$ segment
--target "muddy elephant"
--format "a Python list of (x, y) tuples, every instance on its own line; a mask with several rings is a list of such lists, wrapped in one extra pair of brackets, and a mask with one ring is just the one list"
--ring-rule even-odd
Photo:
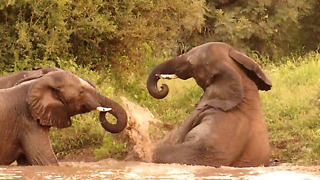
[(34, 68), (31, 70), (27, 70), (18, 72), (5, 76), (0, 77), (0, 89), (3, 89), (11, 87), (24, 81), (26, 81), (38, 78), (48, 73), (53, 71), (57, 71), (61, 70), (61, 69), (53, 67), (46, 68), (42, 68), (36, 67), (38, 68)]
[(149, 75), (147, 82), (147, 88), (149, 92), (153, 97), (158, 99), (163, 98), (168, 94), (168, 86), (164, 84), (158, 90), (157, 83), (160, 78), (168, 78), (177, 77), (183, 79), (194, 78), (197, 84), (202, 88), (204, 92), (195, 109), (190, 116), (165, 136), (157, 145), (153, 154), (152, 161), (158, 163), (178, 163), (194, 165), (223, 166), (246, 167), (255, 166), (268, 165), (270, 150), (267, 128), (263, 113), (261, 109), (260, 99), (258, 90), (270, 90), (272, 86), (270, 81), (261, 68), (255, 61), (225, 43), (212, 42), (193, 48), (188, 52), (179, 56), (166, 61), (156, 66)]
[[(0, 90), (0, 165), (8, 165), (15, 161), (20, 165), (59, 165), (52, 149), (49, 134), (50, 127), (65, 128), (71, 126), (71, 122), (70, 117), (79, 114), (85, 113), (96, 109), (100, 111), (99, 119), (104, 129), (112, 133), (120, 132), (127, 126), (127, 116), (125, 110), (116, 102), (100, 94), (90, 83), (67, 71), (60, 70), (48, 73), (39, 78), (23, 82), (11, 88)], [(117, 120), (116, 124), (109, 123), (105, 117), (107, 111), (113, 115)]]

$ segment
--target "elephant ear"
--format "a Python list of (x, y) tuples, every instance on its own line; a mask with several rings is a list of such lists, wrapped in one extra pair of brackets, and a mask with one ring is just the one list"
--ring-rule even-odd
[(237, 106), (244, 98), (243, 86), (241, 80), (240, 74), (236, 72), (236, 70), (229, 66), (224, 62), (217, 66), (218, 73), (214, 77), (212, 82), (209, 86), (204, 89), (204, 93), (202, 97), (197, 106), (197, 109), (202, 109), (208, 106), (226, 111), (230, 110)]
[(259, 90), (263, 90), (267, 91), (271, 89), (272, 85), (271, 81), (268, 78), (261, 68), (260, 65), (255, 62), (255, 61), (244, 54), (240, 52), (235, 50), (236, 49), (231, 49), (229, 52), (229, 56), (234, 60), (243, 66), (245, 69), (246, 74), (254, 81), (257, 86)]
[(58, 128), (65, 128), (71, 126), (71, 122), (70, 117), (67, 112), (65, 105), (65, 101), (62, 95), (59, 90), (59, 86), (61, 86), (61, 82), (58, 78), (54, 78), (55, 73), (49, 74), (51, 75), (44, 76), (35, 82), (31, 87), (28, 92), (28, 96), (27, 101), (29, 105), (29, 109), (34, 120), (37, 120), (41, 125), (46, 126), (54, 126)]

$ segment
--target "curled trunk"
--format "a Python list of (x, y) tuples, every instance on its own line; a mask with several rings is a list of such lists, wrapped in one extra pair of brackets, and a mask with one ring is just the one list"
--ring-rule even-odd
[(111, 133), (118, 133), (124, 130), (124, 129), (127, 125), (127, 116), (126, 112), (122, 107), (122, 106), (118, 104), (118, 103), (107, 98), (103, 96), (101, 96), (101, 105), (104, 107), (112, 108), (112, 110), (110, 111), (108, 111), (108, 113), (111, 113), (117, 120), (116, 124), (113, 124), (107, 121), (105, 116), (107, 112), (102, 112), (100, 112), (99, 117), (99, 119), (103, 128), (107, 131)]
[(161, 86), (161, 90), (158, 89), (157, 82), (158, 82), (160, 78), (160, 74), (175, 74), (176, 66), (176, 58), (169, 60), (161, 63), (154, 68), (149, 75), (147, 82), (147, 87), (148, 91), (152, 97), (159, 99), (166, 97), (169, 91), (169, 89), (167, 85), (166, 84), (162, 84)]

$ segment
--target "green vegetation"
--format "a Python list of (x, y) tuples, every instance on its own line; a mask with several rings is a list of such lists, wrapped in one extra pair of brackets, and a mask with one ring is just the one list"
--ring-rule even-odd
[(316, 0), (284, 0), (280, 1), (272, 0), (207, 0), (207, 8), (205, 28), (201, 32), (193, 37), (187, 44), (193, 46), (200, 43), (210, 41), (221, 41), (226, 42), (234, 46), (239, 48), (255, 50), (264, 55), (271, 57), (273, 61), (277, 61), (277, 58), (292, 53), (303, 53), (312, 49), (316, 49), (319, 42), (319, 37), (320, 16), (319, 9), (320, 2)]
[[(164, 47), (168, 50), (172, 48), (185, 32), (189, 34), (196, 29), (201, 29), (204, 21), (205, 4), (205, 0), (199, 0), (195, 1), (191, 0), (176, 1), (166, 0), (161, 1), (151, 0), (133, 0), (123, 1), (113, 0), (109, 1), (97, 0), (80, 1), (70, 0), (4, 0), (0, 2), (0, 48), (0, 68), (12, 69), (16, 62), (20, 62), (26, 60), (29, 62), (26, 66), (32, 66), (39, 63), (43, 60), (47, 60), (57, 63), (57, 59), (74, 59), (78, 64), (89, 65), (94, 69), (99, 70), (112, 67), (117, 67), (128, 70), (128, 67), (138, 66), (144, 63), (145, 58), (144, 53), (146, 47), (162, 47), (155, 50), (162, 51)], [(190, 23), (189, 19), (194, 19)], [(185, 31), (180, 31), (182, 27)]]
[(316, 53), (309, 53), (303, 57), (295, 58), (286, 58), (287, 63), (277, 67), (270, 67), (269, 70), (270, 77), (273, 83), (273, 87), (271, 91), (261, 93), (262, 104), (269, 127), (271, 144), (273, 145), (273, 158), (278, 159), (282, 162), (292, 162), (302, 164), (320, 164), (320, 78), (320, 54)]
[(16, 70), (16, 63), (26, 62), (25, 66), (29, 67), (40, 64), (44, 60), (57, 64), (58, 59), (74, 59), (79, 65), (90, 65), (93, 70), (103, 70), (108, 68), (132, 71), (132, 67), (139, 68), (144, 64), (147, 57), (145, 52), (150, 50), (155, 55), (167, 57), (185, 52), (195, 46), (210, 41), (222, 41), (245, 51), (253, 50), (260, 54), (271, 57), (272, 62), (284, 55), (302, 53), (317, 49), (320, 39), (319, 21), (320, 15), (318, 9), (320, 4), (319, 0), (252, 0), (248, 1), (240, 0), (134, 0), (121, 1), (117, 0), (106, 1), (102, 0), (89, 0), (85, 1), (65, 0), (1, 0), (0, 5), (0, 68), (10, 71)]
[[(274, 86), (271, 91), (261, 93), (262, 104), (269, 127), (271, 144), (273, 148), (273, 158), (281, 161), (305, 164), (319, 164), (320, 150), (320, 57), (318, 53), (320, 41), (320, 13), (318, 0), (252, 0), (248, 1), (240, 0), (133, 0), (119, 1), (89, 0), (85, 1), (65, 0), (1, 0), (0, 6), (0, 74), (3, 75), (35, 66), (43, 67), (54, 66), (70, 71), (94, 83), (101, 93), (119, 102), (122, 95), (139, 104), (150, 109), (153, 114), (168, 125), (177, 124), (190, 114), (202, 94), (202, 90), (191, 80), (184, 81), (180, 80), (166, 81), (171, 91), (165, 99), (157, 100), (151, 97), (146, 90), (146, 79), (148, 74), (155, 65), (171, 57), (189, 50), (193, 47), (209, 41), (223, 41), (246, 52), (264, 66), (270, 76)], [(72, 117), (73, 127), (61, 130), (53, 129), (51, 135), (54, 151), (61, 157), (80, 151), (92, 151), (96, 158), (114, 157), (122, 158), (130, 148), (130, 143), (124, 134), (112, 135), (104, 131), (98, 121), (96, 111), (83, 115)], [(168, 129), (164, 126), (152, 138), (161, 137)]]

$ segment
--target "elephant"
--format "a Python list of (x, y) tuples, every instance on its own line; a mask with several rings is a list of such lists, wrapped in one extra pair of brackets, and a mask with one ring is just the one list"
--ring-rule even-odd
[(24, 81), (32, 80), (33, 79), (38, 78), (48, 73), (53, 71), (57, 71), (61, 70), (61, 69), (53, 67), (46, 68), (42, 68), (36, 67), (38, 68), (34, 68), (31, 70), (21, 71), (16, 73), (5, 76), (0, 77), (0, 89), (3, 89), (11, 87)]
[[(49, 136), (50, 127), (66, 128), (71, 126), (71, 122), (70, 117), (78, 114), (82, 114), (96, 109), (100, 111), (99, 119), (103, 128), (112, 133), (117, 133), (123, 131), (127, 124), (127, 116), (126, 112), (120, 104), (102, 95), (88, 82), (68, 71), (58, 70), (46, 74), (39, 78), (34, 79), (22, 82), (10, 88), (0, 90), (0, 165), (9, 165), (16, 160), (18, 165), (59, 165), (56, 157), (53, 152)], [(107, 112), (111, 113), (117, 120), (116, 124), (109, 123), (105, 116)]]
[(147, 88), (150, 95), (155, 98), (160, 99), (166, 97), (169, 91), (168, 85), (163, 84), (159, 90), (157, 85), (159, 78), (168, 78), (166, 79), (179, 78), (185, 80), (190, 78), (194, 78), (196, 82), (203, 90), (203, 94), (191, 115), (174, 128), (162, 139), (157, 143), (153, 151), (152, 161), (156, 163), (178, 163), (192, 165), (204, 165), (217, 167), (224, 166), (241, 167), (268, 166), (270, 153), (269, 137), (267, 127), (261, 107), (258, 90), (269, 91), (273, 85), (258, 63), (244, 54), (238, 51), (229, 45), (221, 42), (210, 42), (193, 48), (184, 54), (158, 64), (149, 74), (147, 82)]

